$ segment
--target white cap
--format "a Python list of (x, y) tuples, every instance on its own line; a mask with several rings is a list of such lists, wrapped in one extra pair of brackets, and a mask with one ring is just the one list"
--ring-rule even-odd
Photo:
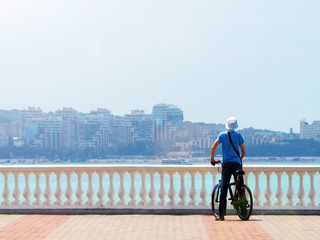
[(234, 117), (229, 117), (227, 120), (226, 125), (225, 123), (225, 127), (229, 130), (234, 130), (238, 128), (238, 126), (237, 119)]

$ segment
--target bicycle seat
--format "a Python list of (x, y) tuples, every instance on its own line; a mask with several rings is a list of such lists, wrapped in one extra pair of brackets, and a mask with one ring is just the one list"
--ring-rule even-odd
[(242, 170), (238, 170), (234, 173), (237, 175), (241, 175), (239, 176), (245, 175), (245, 172)]

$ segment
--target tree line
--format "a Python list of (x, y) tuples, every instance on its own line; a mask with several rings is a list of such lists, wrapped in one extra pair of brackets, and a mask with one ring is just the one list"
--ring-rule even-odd
[[(155, 143), (146, 141), (146, 142), (141, 141), (131, 144), (119, 144), (115, 146), (112, 146), (106, 149), (92, 148), (76, 148), (56, 149), (34, 148), (26, 146), (20, 147), (9, 146), (0, 148), (0, 159), (17, 159), (21, 158), (32, 159), (44, 158), (52, 161), (58, 159), (64, 161), (84, 162), (89, 159), (104, 159), (116, 156), (166, 156), (170, 152), (174, 152), (182, 150), (175, 146), (175, 142), (169, 142)], [(279, 157), (284, 156), (288, 157), (301, 156), (320, 156), (320, 142), (312, 140), (287, 140), (275, 144), (270, 143), (259, 145), (246, 145), (246, 156), (251, 157), (270, 157), (275, 156)], [(210, 149), (189, 149), (190, 154), (194, 156), (210, 156)], [(221, 146), (217, 153), (221, 152)]]

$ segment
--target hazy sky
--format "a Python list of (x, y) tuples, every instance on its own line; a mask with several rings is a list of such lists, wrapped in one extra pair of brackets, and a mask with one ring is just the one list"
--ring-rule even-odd
[(56, 0), (52, 1), (36, 0), (0, 0), (0, 109), (22, 109), (33, 106), (42, 108), (45, 112), (54, 111), (63, 107), (72, 107), (84, 113), (99, 107), (108, 108), (113, 114), (123, 115), (134, 109), (144, 109), (147, 113), (151, 113), (153, 105), (159, 103), (175, 104), (184, 110), (185, 120), (213, 123), (224, 123), (227, 117), (233, 115), (238, 118), (240, 128), (249, 127), (286, 131), (292, 126), (295, 132), (299, 132), (299, 121), (304, 118), (311, 122), (320, 118), (320, 0), (270, 0), (266, 1), (248, 0), (202, 0), (198, 1), (190, 0), (86, 0)]

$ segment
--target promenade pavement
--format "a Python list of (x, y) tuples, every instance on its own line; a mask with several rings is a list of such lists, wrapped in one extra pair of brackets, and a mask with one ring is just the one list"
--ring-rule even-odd
[(0, 215), (0, 239), (7, 240), (15, 239), (32, 240), (47, 240), (64, 239), (69, 240), (73, 239), (78, 240), (103, 240), (107, 239), (114, 240), (119, 239), (124, 240), (128, 239), (133, 240), (150, 240), (154, 239), (159, 240), (168, 240), (172, 239), (177, 240), (200, 239), (204, 240), (217, 239), (282, 239), (320, 239), (320, 216), (310, 215), (306, 216), (302, 215), (252, 215), (249, 221), (242, 221), (235, 215), (226, 216), (225, 222), (218, 222), (214, 220), (213, 216), (207, 215)]

